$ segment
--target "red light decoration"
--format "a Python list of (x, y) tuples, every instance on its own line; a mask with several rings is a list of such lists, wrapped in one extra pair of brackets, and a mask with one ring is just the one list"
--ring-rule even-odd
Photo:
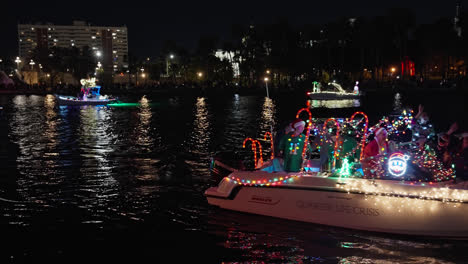
[(271, 150), (271, 159), (274, 159), (274, 146), (273, 137), (271, 133), (272, 132), (265, 132), (264, 136), (264, 140), (267, 140), (267, 136), (271, 137), (270, 138)]
[(401, 62), (401, 74), (404, 76), (414, 76), (415, 74), (415, 66), (414, 62), (410, 60), (408, 56), (405, 56), (404, 60), (402, 61)]
[(364, 151), (365, 144), (367, 136), (368, 128), (368, 119), (367, 115), (363, 112), (355, 112), (351, 117), (349, 122), (352, 122), (357, 115), (361, 115), (364, 116), (365, 120), (365, 125), (362, 137), (361, 144), (360, 161), (362, 160)]
[(254, 153), (254, 159), (255, 169), (257, 166), (257, 143), (259, 147), (260, 159), (259, 157), (260, 165), (261, 166), (263, 165), (262, 148), (262, 147), (259, 141), (256, 140), (251, 138), (246, 138), (243, 143), (243, 148), (245, 148), (246, 143), (249, 141), (251, 141), (251, 147)]

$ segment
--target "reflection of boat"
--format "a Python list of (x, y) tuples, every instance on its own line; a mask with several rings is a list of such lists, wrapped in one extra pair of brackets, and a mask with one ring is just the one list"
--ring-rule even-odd
[[(323, 151), (329, 157), (328, 165), (315, 158), (306, 161), (300, 172), (284, 172), (275, 158), (263, 165), (261, 145), (258, 140), (246, 139), (252, 141), (255, 169), (249, 171), (237, 169), (227, 166), (217, 166), (230, 173), (225, 174), (218, 186), (209, 188), (205, 192), (208, 203), (226, 209), (293, 220), (367, 231), (446, 238), (468, 239), (468, 182), (455, 183), (442, 181), (455, 178), (454, 169), (437, 166), (439, 162), (432, 153), (406, 147), (407, 143), (403, 142), (392, 151), (392, 155), (377, 158), (371, 157), (378, 165), (372, 171), (365, 167), (362, 154), (368, 131), (375, 130), (375, 127), (386, 124), (386, 128), (394, 135), (412, 126), (412, 112), (403, 111), (403, 115), (383, 121), (372, 128), (368, 130), (368, 118), (363, 112), (356, 112), (348, 119), (329, 118), (324, 122), (320, 135), (316, 133), (321, 149), (334, 147), (333, 152)], [(355, 137), (352, 130), (362, 131), (361, 142), (346, 151), (339, 143)], [(320, 128), (322, 126), (312, 123), (311, 112), (306, 137), (307, 141), (311, 127)], [(430, 180), (425, 182), (418, 181), (418, 174), (423, 171)], [(332, 133), (336, 138), (342, 137), (343, 141), (330, 141)], [(335, 132), (327, 127), (330, 121), (337, 128)], [(364, 119), (354, 119), (358, 115), (362, 115)], [(260, 159), (256, 157), (257, 149), (260, 153)], [(304, 150), (302, 158), (306, 157)]]
[(329, 83), (329, 85), (334, 90), (325, 90), (321, 89), (320, 84), (316, 82), (314, 82), (312, 91), (306, 93), (310, 97), (310, 99), (317, 100), (331, 100), (354, 99), (359, 99), (362, 94), (357, 87), (357, 83), (353, 92), (346, 92), (339, 84), (335, 82)]
[(263, 171), (237, 171), (224, 178), (218, 186), (207, 189), (205, 193), (209, 203), (227, 209), (287, 219), (340, 227), (371, 231), (412, 235), (464, 238), (468, 238), (468, 200), (457, 200), (453, 198), (462, 195), (468, 199), (468, 190), (447, 189), (440, 186), (430, 186), (422, 184), (408, 184), (401, 181), (356, 179), (339, 180), (339, 178), (322, 176), (318, 172), (308, 173), (270, 173)]
[(59, 104), (70, 105), (105, 105), (111, 103), (117, 102), (117, 98), (110, 98), (106, 96), (101, 95), (100, 92), (101, 86), (95, 85), (95, 77), (90, 79), (82, 79), (80, 83), (84, 86), (81, 89), (81, 94), (79, 97), (60, 95), (55, 95), (59, 103)]

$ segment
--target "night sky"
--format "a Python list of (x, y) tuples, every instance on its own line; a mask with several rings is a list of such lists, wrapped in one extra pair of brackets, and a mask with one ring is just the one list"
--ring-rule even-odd
[(343, 16), (347, 17), (366, 16), (371, 17), (385, 14), (390, 7), (405, 7), (413, 9), (416, 15), (417, 23), (431, 23), (440, 17), (447, 16), (454, 17), (456, 0), (441, 1), (414, 0), (364, 1), (283, 1), (279, 2), (249, 0), (219, 1), (128, 1), (124, 4), (119, 1), (36, 1), (29, 3), (17, 0), (7, 0), (0, 15), (0, 28), (2, 33), (0, 41), (0, 57), (17, 56), (17, 22), (25, 23), (48, 22), (69, 25), (74, 20), (85, 20), (93, 25), (106, 26), (116, 26), (127, 25), (129, 34), (129, 51), (137, 56), (157, 56), (165, 40), (173, 40), (190, 51), (194, 49), (200, 36), (205, 35), (218, 35), (221, 40), (229, 40), (231, 33), (231, 24), (268, 23), (277, 21), (280, 17), (288, 19), (291, 24), (316, 24), (325, 23)]

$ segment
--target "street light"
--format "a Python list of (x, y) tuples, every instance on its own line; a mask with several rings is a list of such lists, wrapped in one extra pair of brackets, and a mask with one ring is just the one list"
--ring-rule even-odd
[(31, 67), (31, 70), (33, 70), (33, 66), (35, 65), (35, 62), (31, 59), (30, 63), (29, 63)]
[(396, 70), (396, 68), (394, 67), (393, 68), (392, 66), (391, 71), (393, 74)]
[(96, 51), (96, 55), (97, 57), (101, 57), (101, 55), (102, 55), (100, 51)]
[(17, 71), (19, 68), (19, 63), (21, 63), (21, 59), (18, 57), (16, 57), (15, 61), (17, 65)]
[(269, 78), (267, 77), (265, 77), (264, 79), (266, 86), (266, 90), (267, 96), (269, 99), (269, 95), (268, 84)]
[[(169, 62), (170, 61), (166, 60), (166, 73), (168, 77), (169, 75)], [(169, 56), (169, 59), (173, 59), (174, 57), (173, 53), (172, 55), (171, 53)]]
[(269, 74), (270, 74), (270, 70), (266, 70), (266, 73)]
[(200, 79), (203, 75), (203, 73), (202, 72), (198, 72), (197, 74)]

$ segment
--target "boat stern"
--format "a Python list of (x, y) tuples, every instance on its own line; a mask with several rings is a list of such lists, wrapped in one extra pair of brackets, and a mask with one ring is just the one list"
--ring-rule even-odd
[(235, 187), (239, 186), (233, 181), (227, 177), (224, 177), (218, 185), (217, 187), (211, 187), (206, 190), (204, 194), (208, 198), (208, 202), (210, 202), (210, 197), (214, 198), (223, 199), (228, 199), (233, 191)]

